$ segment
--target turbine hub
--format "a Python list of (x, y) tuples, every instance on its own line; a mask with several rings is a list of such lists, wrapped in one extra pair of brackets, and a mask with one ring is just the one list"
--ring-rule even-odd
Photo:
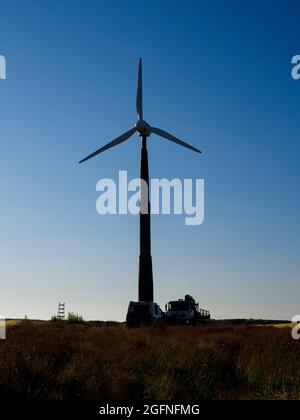
[(139, 120), (135, 125), (136, 128), (138, 132), (140, 137), (149, 137), (151, 134), (151, 128), (149, 124), (145, 121), (143, 120)]

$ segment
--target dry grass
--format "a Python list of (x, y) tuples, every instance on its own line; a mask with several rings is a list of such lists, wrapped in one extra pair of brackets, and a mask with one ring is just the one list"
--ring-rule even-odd
[(291, 330), (297, 324), (289, 323), (278, 324), (274, 323), (276, 324), (257, 324), (254, 326), (259, 327), (269, 327), (278, 328), (282, 329), (282, 328)]
[(273, 327), (276, 328), (285, 328), (291, 330), (294, 326), (295, 328), (296, 324), (288, 323), (290, 324), (274, 324)]
[(6, 327), (7, 328), (9, 328), (18, 324), (23, 321), (19, 320), (7, 320), (5, 321)]
[(130, 329), (120, 326), (60, 325), (50, 323), (36, 324), (25, 322), (9, 327), (6, 340), (0, 342), (0, 399), (57, 399), (138, 400), (145, 399), (168, 400), (243, 399), (300, 399), (300, 343), (292, 340), (289, 330), (285, 328), (237, 326), (176, 327), (154, 327), (135, 329)]

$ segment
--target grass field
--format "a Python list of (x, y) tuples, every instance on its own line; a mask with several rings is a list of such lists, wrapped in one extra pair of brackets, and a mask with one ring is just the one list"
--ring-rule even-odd
[(20, 323), (22, 321), (20, 320), (6, 320), (6, 328), (9, 328), (14, 326)]
[(292, 340), (289, 328), (242, 326), (168, 327), (152, 327), (136, 329), (127, 329), (123, 326), (63, 325), (52, 323), (32, 323), (28, 321), (10, 325), (7, 331), (7, 340), (0, 341), (0, 399), (55, 399), (140, 400), (145, 399), (168, 400), (247, 399), (300, 399), (300, 342)]

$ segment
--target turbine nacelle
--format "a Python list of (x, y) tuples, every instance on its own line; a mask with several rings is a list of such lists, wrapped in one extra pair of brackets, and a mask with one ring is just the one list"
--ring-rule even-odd
[(148, 137), (150, 136), (152, 131), (150, 126), (146, 121), (142, 120), (138, 120), (136, 124), (135, 123), (135, 127), (140, 137)]

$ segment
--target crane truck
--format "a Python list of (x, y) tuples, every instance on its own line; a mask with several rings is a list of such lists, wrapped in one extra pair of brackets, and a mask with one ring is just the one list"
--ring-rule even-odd
[(166, 310), (165, 317), (166, 322), (171, 325), (195, 325), (201, 323), (210, 323), (210, 314), (208, 310), (199, 309), (199, 303), (196, 303), (193, 297), (189, 295), (185, 295), (185, 298), (174, 301), (170, 301), (166, 306)]

